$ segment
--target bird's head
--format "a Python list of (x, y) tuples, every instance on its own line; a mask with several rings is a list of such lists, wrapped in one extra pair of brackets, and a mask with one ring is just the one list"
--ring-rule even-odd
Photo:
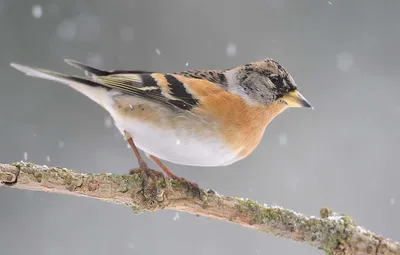
[(242, 94), (246, 99), (252, 103), (260, 103), (263, 105), (267, 106), (273, 103), (285, 104), (288, 107), (300, 107), (313, 108), (312, 106), (300, 93), (295, 82), (292, 77), (284, 67), (274, 60), (270, 58), (255, 62), (254, 62), (231, 69), (234, 71), (238, 84), (238, 89), (237, 93)]

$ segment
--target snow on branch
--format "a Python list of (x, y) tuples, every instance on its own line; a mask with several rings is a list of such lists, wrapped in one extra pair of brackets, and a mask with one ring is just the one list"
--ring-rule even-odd
[(124, 205), (131, 208), (135, 213), (160, 210), (172, 210), (185, 212), (214, 219), (230, 222), (262, 232), (304, 243), (323, 250), (326, 254), (377, 255), (400, 255), (400, 243), (381, 237), (359, 226), (348, 216), (336, 214), (328, 208), (321, 208), (319, 217), (309, 217), (285, 208), (274, 206), (263, 205), (251, 200), (222, 196), (211, 190), (200, 190), (200, 195), (195, 188), (180, 180), (173, 180), (159, 176), (143, 188), (143, 178), (140, 173), (131, 175), (121, 175), (105, 173), (101, 174), (82, 174), (63, 168), (40, 166), (30, 163), (20, 162), (12, 164), (0, 164), (0, 182), (14, 181), (19, 172), (18, 182), (12, 186), (0, 185), (0, 187), (5, 187), (95, 198), (105, 201)]

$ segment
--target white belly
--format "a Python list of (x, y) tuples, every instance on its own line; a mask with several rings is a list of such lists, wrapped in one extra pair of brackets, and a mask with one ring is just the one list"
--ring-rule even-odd
[(183, 129), (166, 130), (137, 121), (131, 121), (128, 123), (121, 123), (117, 124), (120, 131), (125, 130), (130, 133), (137, 147), (145, 152), (154, 156), (160, 159), (168, 161), (176, 164), (198, 166), (221, 166), (230, 164), (236, 161), (236, 154), (223, 143), (221, 138), (218, 137), (210, 131), (205, 131), (203, 136), (199, 137), (191, 133), (190, 129)]

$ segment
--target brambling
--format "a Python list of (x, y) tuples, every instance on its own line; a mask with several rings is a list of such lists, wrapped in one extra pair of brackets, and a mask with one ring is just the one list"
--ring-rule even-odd
[(113, 118), (115, 125), (124, 136), (137, 158), (141, 171), (151, 178), (155, 173), (149, 169), (136, 148), (143, 150), (170, 178), (177, 178), (160, 160), (168, 161), (176, 164), (207, 167), (218, 166), (226, 166), (245, 158), (254, 151), (262, 138), (265, 128), (275, 117), (289, 107), (303, 107), (312, 108), (311, 104), (298, 92), (296, 83), (284, 67), (274, 60), (269, 58), (263, 60), (223, 70), (193, 70), (170, 73), (165, 73), (131, 70), (115, 70), (111, 71), (101, 70), (73, 60), (65, 59), (66, 63), (84, 70), (88, 75), (84, 77), (73, 76), (12, 63), (11, 66), (28, 75), (55, 81), (68, 85), (91, 99), (103, 107)]

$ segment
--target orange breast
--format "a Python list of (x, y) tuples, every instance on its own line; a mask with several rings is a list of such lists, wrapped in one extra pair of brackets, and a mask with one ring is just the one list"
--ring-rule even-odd
[(267, 125), (279, 114), (285, 109), (285, 105), (276, 103), (267, 106), (259, 105), (250, 105), (243, 99), (237, 95), (226, 91), (214, 83), (202, 80), (178, 77), (186, 86), (189, 91), (197, 97), (201, 99), (199, 106), (192, 110), (196, 115), (205, 116), (219, 124), (219, 131), (228, 146), (237, 153), (238, 157), (243, 158), (247, 156), (256, 148), (260, 141)]

